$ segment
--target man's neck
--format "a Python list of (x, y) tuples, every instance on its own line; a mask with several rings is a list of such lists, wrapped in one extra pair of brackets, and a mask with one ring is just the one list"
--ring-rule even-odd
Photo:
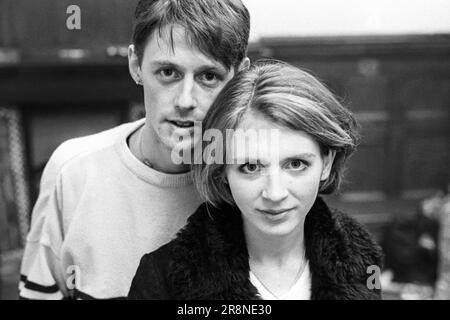
[(142, 127), (137, 130), (130, 136), (128, 145), (134, 156), (142, 162), (148, 165), (153, 169), (160, 172), (170, 174), (176, 174), (188, 172), (190, 169), (190, 165), (180, 165), (174, 164), (171, 158), (171, 150), (157, 139), (153, 130), (145, 123)]

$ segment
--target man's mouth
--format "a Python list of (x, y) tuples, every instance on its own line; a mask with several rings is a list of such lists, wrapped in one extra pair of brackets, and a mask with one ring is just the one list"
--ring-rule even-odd
[(173, 120), (169, 120), (167, 121), (177, 127), (182, 128), (189, 128), (194, 126), (194, 121), (184, 120), (186, 121)]

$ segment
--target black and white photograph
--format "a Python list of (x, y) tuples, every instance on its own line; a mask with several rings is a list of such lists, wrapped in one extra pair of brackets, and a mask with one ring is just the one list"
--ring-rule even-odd
[(249, 316), (270, 320), (281, 311), (280, 300), (289, 301), (288, 308), (296, 308), (300, 300), (450, 300), (450, 1), (440, 0), (55, 0), (0, 0), (0, 300), (155, 300), (178, 301), (159, 311), (179, 319)]

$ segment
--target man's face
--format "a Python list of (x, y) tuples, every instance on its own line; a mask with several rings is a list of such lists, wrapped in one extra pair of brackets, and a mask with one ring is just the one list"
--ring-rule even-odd
[(230, 71), (221, 63), (205, 55), (186, 41), (185, 29), (176, 25), (173, 29), (173, 47), (171, 46), (169, 32), (163, 29), (162, 37), (155, 31), (150, 38), (145, 48), (141, 66), (141, 77), (144, 89), (144, 97), (146, 109), (146, 119), (150, 129), (154, 131), (157, 142), (171, 150), (179, 141), (180, 136), (189, 138), (183, 140), (183, 149), (192, 147), (194, 143), (193, 138), (194, 121), (202, 121), (217, 95), (225, 85), (234, 75), (233, 67)]

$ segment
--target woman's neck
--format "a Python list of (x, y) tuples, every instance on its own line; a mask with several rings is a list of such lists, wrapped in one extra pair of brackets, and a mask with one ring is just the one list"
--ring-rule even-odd
[(249, 266), (252, 273), (267, 290), (277, 297), (280, 297), (289, 291), (303, 273), (307, 264), (305, 253), (303, 231), (303, 223), (290, 233), (285, 235), (273, 235), (265, 234), (257, 230), (253, 230), (244, 224), (244, 231), (246, 238), (249, 257)]
[(289, 261), (295, 260), (298, 261), (303, 261), (305, 256), (304, 235), (303, 224), (299, 225), (293, 232), (285, 235), (273, 235), (265, 234), (245, 224), (244, 221), (244, 232), (246, 239), (248, 252), (250, 259), (257, 263), (264, 263), (275, 264), (281, 266)]

